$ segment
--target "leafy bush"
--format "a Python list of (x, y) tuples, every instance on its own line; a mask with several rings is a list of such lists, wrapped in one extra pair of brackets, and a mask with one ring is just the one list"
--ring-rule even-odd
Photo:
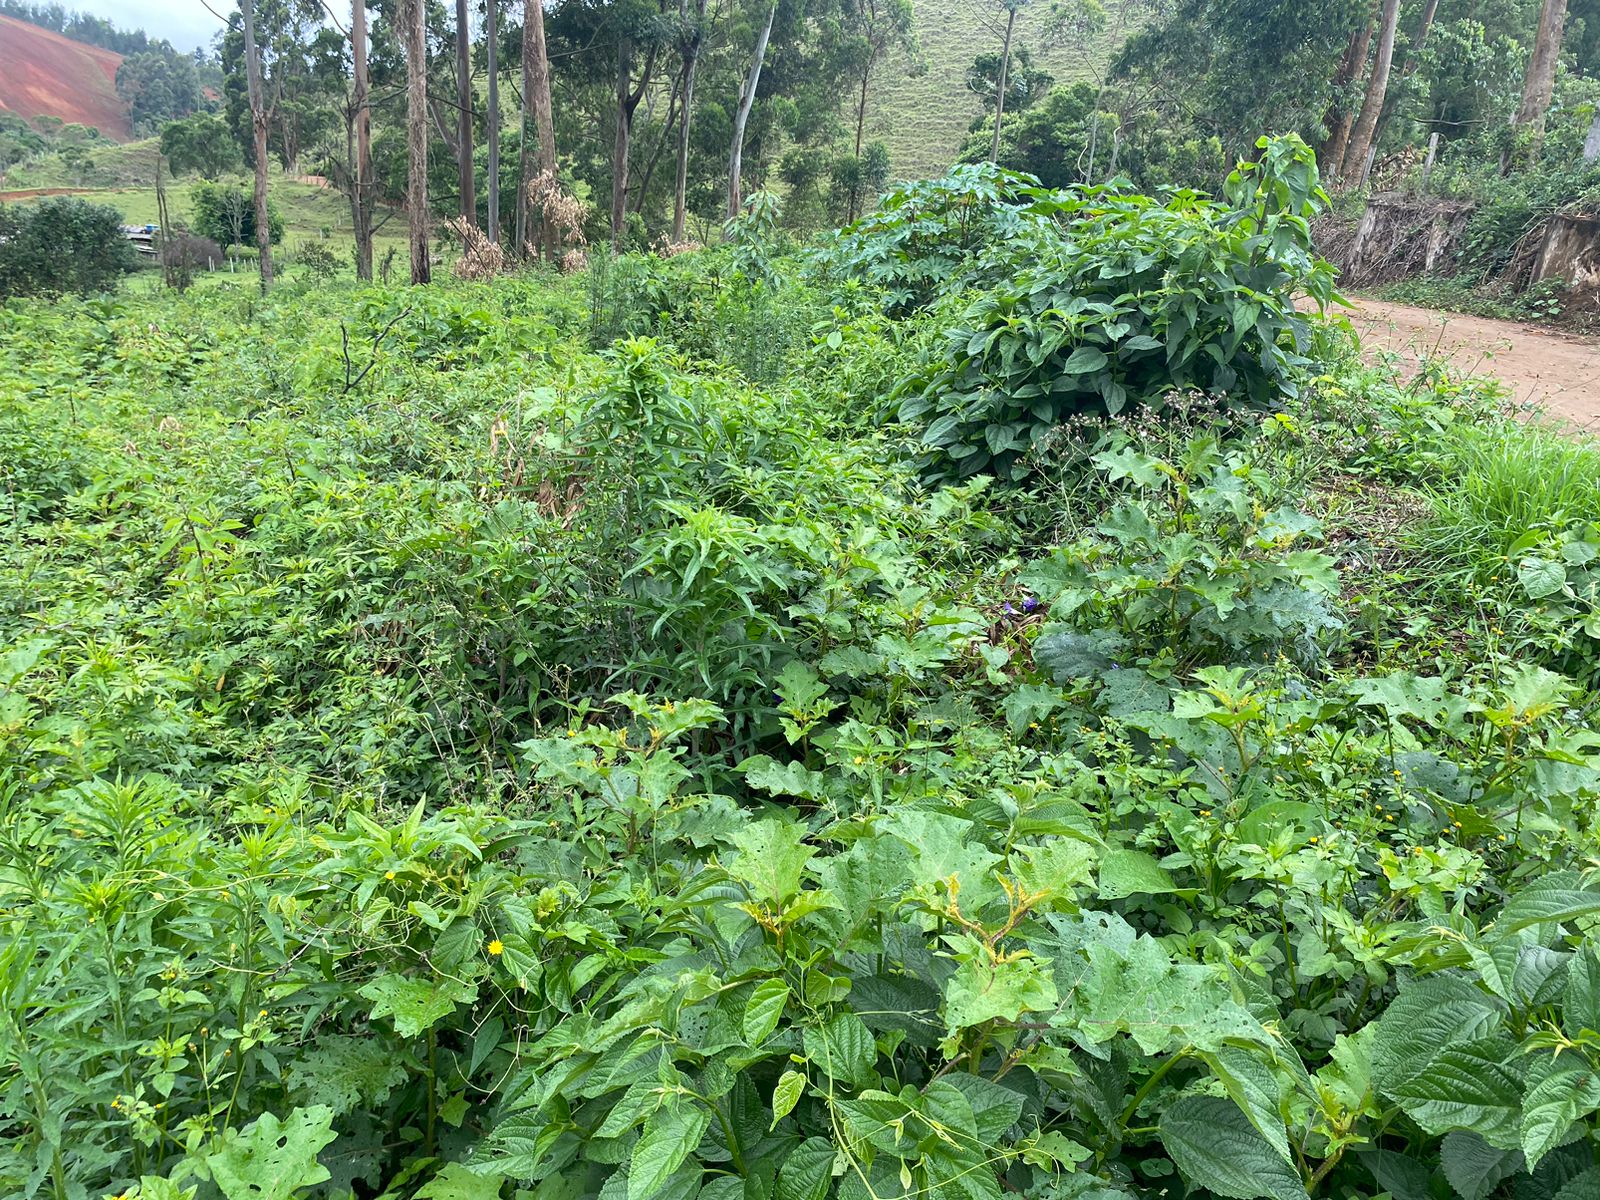
[(1035, 179), (986, 164), (956, 166), (942, 179), (909, 182), (882, 196), (877, 209), (846, 230), (818, 258), (819, 265), (832, 272), (879, 288), (891, 313), (902, 314), (931, 303), (937, 296), (957, 292), (981, 280), (997, 278), (1001, 268), (985, 262), (987, 252), (1029, 232), (1037, 233), (1050, 214), (1052, 194), (1039, 187)]
[[(224, 247), (241, 246), (255, 247), (257, 239), (252, 191), (241, 185), (199, 181), (193, 185), (191, 192), (192, 206), (190, 224), (194, 232), (215, 241)], [(269, 201), (268, 210), (269, 237), (273, 245), (281, 242), (284, 230), (283, 219)]]
[(87, 294), (112, 289), (120, 277), (136, 267), (136, 253), (121, 231), (122, 218), (116, 209), (71, 197), (50, 197), (30, 205), (0, 205), (0, 298), (34, 295)]
[(340, 261), (331, 249), (319, 241), (304, 239), (295, 248), (292, 255), (292, 263), (301, 268), (304, 275), (309, 279), (320, 282), (324, 282), (334, 277), (340, 269)]
[(1030, 569), (1023, 579), (1048, 608), (1050, 618), (1033, 647), (1035, 659), (1064, 682), (1096, 674), (1115, 664), (1141, 664), (1163, 674), (1207, 664), (1268, 660), (1286, 652), (1308, 666), (1326, 658), (1325, 641), (1342, 624), (1329, 603), (1339, 590), (1333, 560), (1311, 546), (1321, 533), (1317, 520), (1279, 503), (1242, 455), (1225, 453), (1213, 440), (1201, 438), (1188, 445), (1182, 462), (1162, 461), (1125, 443), (1094, 455), (1093, 465), (1113, 483), (1127, 481), (1137, 494), (1111, 506), (1096, 525), (1094, 537), (1059, 550)]
[(1194, 389), (1262, 407), (1298, 393), (1311, 337), (1310, 322), (1295, 309), (1295, 296), (1305, 293), (1325, 307), (1334, 297), (1333, 269), (1312, 254), (1308, 221), (1324, 197), (1310, 149), (1296, 139), (1264, 142), (1261, 162), (1242, 164), (1228, 181), (1226, 206), (1185, 191), (1163, 202), (1109, 188), (1063, 193), (1047, 202), (1054, 224), (1013, 239), (1004, 252), (1013, 269), (966, 307), (942, 350), (903, 384), (899, 419), (923, 427), (927, 470), (942, 478), (962, 478), (982, 473), (1017, 479), (1029, 470), (1028, 456), (1065, 420), (1086, 413), (1117, 414), (1130, 405), (1159, 405), (1170, 392)]

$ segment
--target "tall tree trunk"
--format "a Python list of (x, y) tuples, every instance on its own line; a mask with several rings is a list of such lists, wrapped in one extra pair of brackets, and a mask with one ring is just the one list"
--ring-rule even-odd
[(259, 260), (260, 285), (264, 293), (268, 289), (273, 277), (267, 195), (268, 152), (267, 148), (269, 116), (265, 107), (259, 50), (255, 36), (254, 0), (240, 0), (244, 37), (248, 96), (251, 112), (254, 161), (254, 217)]
[(620, 240), (626, 225), (626, 205), (630, 179), (631, 132), (636, 111), (648, 91), (653, 74), (658, 48), (653, 46), (645, 58), (637, 84), (630, 90), (635, 46), (630, 36), (624, 35), (618, 44), (618, 73), (616, 87), (618, 108), (613, 157), (611, 235), (614, 248)]
[(612, 166), (613, 173), (610, 230), (614, 250), (620, 241), (626, 222), (626, 202), (628, 185), (632, 114), (629, 104), (633, 50), (632, 40), (625, 34), (618, 43), (616, 91), (617, 109)]
[[(674, 211), (671, 241), (681, 244), (686, 238), (686, 194), (693, 102), (698, 60), (703, 41), (706, 0), (697, 0), (694, 29), (685, 40), (683, 52), (683, 69), (681, 93), (682, 112), (679, 125), (674, 193)], [(680, 0), (680, 19), (687, 19), (688, 0)]]
[[(990, 159), (991, 163), (997, 163), (1000, 145), (1001, 129), (1007, 83), (1010, 52), (1017, 9), (1014, 3), (1007, 3), (1008, 14), (998, 78), (995, 119)], [(857, 155), (859, 160), (859, 153), (859, 131)]]
[[(1417, 29), (1407, 48), (1400, 75), (1402, 88), (1398, 89), (1403, 95), (1405, 84), (1414, 76), (1421, 65), (1421, 55), (1426, 45), (1441, 0), (1426, 0)], [(1382, 144), (1385, 130), (1395, 114), (1397, 103), (1386, 103), (1374, 137), (1375, 143)]]
[[(557, 167), (547, 48), (544, 29), (542, 0), (525, 0), (522, 60), (523, 118), (515, 235), (519, 252), (524, 252), (534, 238), (535, 231), (530, 227), (527, 188), (535, 176), (547, 171), (555, 175)], [(553, 254), (553, 235), (546, 224), (543, 240), (547, 256)], [(529, 119), (531, 115), (537, 150), (529, 136)]]
[[(635, 193), (632, 206), (634, 212), (642, 214), (648, 202), (648, 191), (656, 170), (669, 145), (675, 145), (677, 140), (675, 135), (679, 116), (679, 102), (683, 80), (680, 71), (673, 79), (664, 123)], [(647, 108), (647, 116), (651, 110)]]
[(1343, 159), (1341, 174), (1347, 179), (1354, 176), (1357, 186), (1365, 182), (1366, 166), (1377, 125), (1385, 101), (1393, 58), (1400, 4), (1400, 0), (1384, 0), (1380, 25), (1378, 49), (1363, 103)]
[(771, 0), (765, 20), (754, 46), (749, 69), (745, 78), (735, 116), (731, 145), (727, 217), (737, 216), (742, 206), (742, 159), (746, 128), (757, 90), (767, 48), (777, 9), (777, 0)]
[(1339, 175), (1357, 111), (1344, 102), (1344, 94), (1365, 67), (1378, 14), (1380, 0), (1374, 0), (1372, 10), (1352, 36), (1333, 82), (1334, 99), (1323, 121), (1330, 131), (1319, 156), (1323, 175), (1330, 177)]
[(862, 71), (857, 104), (854, 143), (854, 174), (851, 185), (847, 207), (846, 224), (854, 223), (858, 214), (861, 186), (861, 171), (865, 116), (867, 104), (870, 74), (875, 56), (870, 56)]
[(405, 46), (407, 78), (407, 127), (408, 173), (407, 203), (409, 224), (411, 278), (412, 285), (429, 283), (431, 279), (428, 236), (428, 124), (426, 42), (424, 0), (402, 0), (402, 33)]
[(356, 271), (359, 281), (372, 280), (372, 181), (373, 177), (370, 130), (370, 106), (368, 89), (366, 0), (352, 0), (351, 38), (353, 67), (353, 107), (355, 147), (353, 156), (353, 220), (356, 245)]
[(500, 164), (499, 141), (500, 115), (498, 89), (497, 0), (485, 0), (485, 22), (487, 85), (487, 114), (486, 137), (487, 148), (486, 211), (487, 237), (492, 244), (500, 241), (499, 209), (500, 187)]
[(474, 134), (469, 0), (456, 0), (456, 16), (457, 138), (459, 213), (461, 218), (470, 224), (477, 225), (473, 151)]
[(1536, 137), (1542, 135), (1546, 114), (1552, 100), (1554, 83), (1562, 46), (1568, 0), (1544, 0), (1532, 52), (1526, 73), (1524, 89), (1514, 122), (1517, 127), (1532, 126)]

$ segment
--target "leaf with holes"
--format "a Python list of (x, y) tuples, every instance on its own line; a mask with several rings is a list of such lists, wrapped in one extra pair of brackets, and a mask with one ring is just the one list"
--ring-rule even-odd
[(223, 1136), (220, 1149), (204, 1156), (213, 1180), (228, 1200), (289, 1200), (298, 1190), (314, 1186), (330, 1178), (330, 1172), (316, 1161), (320, 1151), (337, 1137), (331, 1130), (334, 1113), (326, 1105), (292, 1110), (285, 1122), (267, 1112), (242, 1130), (228, 1129)]

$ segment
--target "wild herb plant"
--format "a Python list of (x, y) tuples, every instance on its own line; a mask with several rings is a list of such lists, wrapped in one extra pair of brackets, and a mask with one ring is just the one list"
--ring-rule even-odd
[[(1516, 533), (1504, 571), (1441, 587), (1425, 536), (1353, 526), (1334, 485), (1443, 490), (1472, 463), (1458, 426), (1492, 417), (1478, 389), (1431, 372), (1405, 386), (1341, 353), (1286, 374), (1271, 418), (1111, 421), (1090, 428), (1030, 415), (1048, 435), (1024, 488), (984, 475), (933, 488), (903, 427), (880, 428), (886, 392), (955, 311), (927, 290), (1012, 223), (1068, 237), (1032, 186), (982, 170), (910, 191), (833, 248), (881, 241), (883, 275), (867, 287), (771, 253), (761, 293), (727, 251), (620, 262), (672, 301), (597, 350), (583, 282), (539, 278), (258, 298), (251, 290), (0, 310), (0, 1032), (0, 1193), (20, 1196), (256, 1200), (886, 1200), (1367, 1197), (1584, 1197), (1596, 1188), (1596, 955), (1593, 529), (1579, 513)], [(1283, 314), (1299, 259), (1297, 212), (1316, 184), (1292, 144), (1240, 174), (1230, 205), (1094, 198), (1094, 209), (1206, 230), (1207, 247), (1266, 237), (1222, 282)], [(1340, 335), (1282, 327), (1253, 346), (1261, 379)], [(775, 296), (792, 306), (758, 370), (717, 328), (755, 329)], [(1017, 335), (1038, 366), (1066, 347)], [(1364, 629), (1381, 600), (1390, 634)]]

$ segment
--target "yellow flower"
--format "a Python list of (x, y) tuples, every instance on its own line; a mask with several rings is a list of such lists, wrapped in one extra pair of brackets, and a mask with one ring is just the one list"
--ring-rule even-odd
[(385, 872), (385, 879), (391, 881), (396, 878), (396, 872), (392, 870)]
[(489, 941), (487, 945), (487, 951), (489, 955), (498, 957), (503, 953), (504, 945), (500, 939), (496, 938)]

